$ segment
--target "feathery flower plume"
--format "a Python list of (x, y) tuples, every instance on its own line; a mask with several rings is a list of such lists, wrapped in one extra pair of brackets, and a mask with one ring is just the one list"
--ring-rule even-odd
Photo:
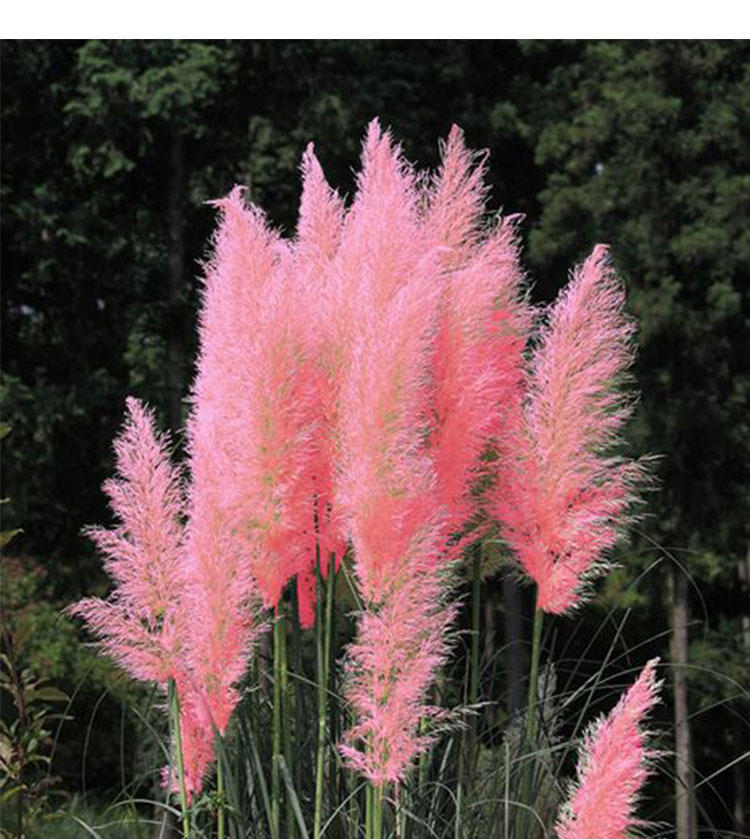
[(578, 762), (578, 779), (568, 802), (563, 806), (556, 828), (558, 839), (626, 839), (630, 834), (629, 829), (639, 826), (633, 812), (637, 796), (649, 773), (648, 760), (658, 754), (645, 748), (646, 733), (642, 728), (644, 717), (657, 700), (660, 683), (656, 681), (655, 674), (658, 659), (652, 659), (644, 668), (637, 680), (620, 699), (617, 705), (608, 716), (592, 724), (585, 735)]
[[(443, 164), (429, 196), (423, 223), (426, 233), (441, 249), (443, 296), (434, 352), (434, 423), (430, 443), (435, 460), (439, 502), (448, 510), (447, 531), (454, 534), (471, 516), (473, 504), (470, 492), (480, 464), (480, 457), (491, 435), (499, 433), (508, 404), (517, 398), (522, 379), (523, 354), (530, 322), (529, 310), (520, 297), (521, 272), (516, 241), (515, 217), (503, 220), (485, 233), (479, 224), (486, 193), (483, 181), (484, 160), (474, 167), (475, 156), (466, 149), (460, 130), (454, 125), (444, 148)], [(453, 549), (457, 551), (462, 543), (456, 542)]]
[(415, 734), (419, 717), (428, 710), (423, 703), (424, 692), (444, 654), (444, 630), (453, 613), (442, 605), (437, 574), (442, 515), (434, 500), (435, 477), (432, 461), (424, 449), (430, 395), (428, 365), (438, 312), (437, 249), (428, 248), (425, 233), (419, 222), (415, 178), (387, 133), (374, 121), (368, 128), (356, 197), (344, 225), (335, 267), (351, 311), (347, 322), (354, 325), (346, 361), (337, 434), (337, 499), (354, 547), (357, 575), (364, 604), (356, 643), (350, 648), (348, 696), (358, 720), (346, 736), (341, 752), (374, 784), (400, 780), (424, 744)]
[(357, 640), (348, 650), (348, 697), (356, 713), (356, 721), (346, 734), (344, 742), (339, 748), (351, 767), (359, 771), (375, 786), (401, 782), (416, 757), (430, 745), (433, 737), (419, 734), (418, 723), (422, 718), (439, 716), (440, 710), (425, 702), (426, 693), (448, 652), (446, 629), (455, 616), (455, 604), (445, 604), (445, 586), (431, 563), (422, 563), (410, 556), (408, 566), (411, 576), (392, 586), (387, 599), (379, 608), (367, 607), (360, 617)]
[[(152, 414), (136, 399), (128, 398), (126, 425), (115, 441), (118, 478), (106, 482), (104, 488), (119, 523), (114, 529), (92, 528), (87, 532), (106, 556), (105, 566), (117, 585), (109, 600), (86, 598), (69, 610), (84, 618), (94, 632), (102, 638), (104, 649), (136, 679), (155, 682), (164, 690), (170, 678), (176, 681), (181, 702), (181, 728), (187, 792), (200, 790), (203, 775), (213, 758), (213, 736), (210, 725), (200, 724), (192, 708), (200, 700), (190, 688), (191, 681), (188, 676), (190, 637), (185, 594), (190, 582), (184, 560), (183, 513), (179, 470), (169, 462), (167, 437), (156, 434)], [(179, 789), (174, 762), (172, 773), (172, 789)], [(165, 782), (170, 773), (164, 769)]]
[(283, 246), (268, 229), (259, 211), (245, 207), (239, 187), (224, 200), (216, 202), (222, 216), (214, 241), (214, 254), (207, 267), (200, 321), (200, 348), (187, 431), (191, 473), (186, 559), (190, 584), (186, 593), (193, 630), (189, 633), (190, 671), (195, 696), (205, 691), (205, 703), (193, 702), (193, 714), (207, 732), (213, 724), (223, 734), (238, 697), (234, 686), (244, 672), (255, 641), (262, 630), (260, 615), (262, 598), (268, 606), (276, 602), (282, 585), (292, 572), (268, 552), (268, 543), (278, 539), (280, 530), (286, 527), (283, 489), (275, 496), (281, 476), (278, 454), (270, 437), (287, 416), (272, 417), (270, 404), (284, 385), (283, 375), (273, 379), (278, 370), (268, 370), (275, 347), (258, 348), (268, 312), (260, 312), (269, 297)]
[(105, 567), (116, 584), (110, 599), (86, 598), (71, 607), (70, 612), (83, 618), (102, 640), (103, 648), (135, 678), (164, 686), (180, 667), (182, 632), (180, 606), (184, 580), (182, 565), (182, 503), (179, 471), (170, 463), (166, 436), (157, 436), (151, 415), (137, 399), (128, 398), (126, 424), (114, 443), (118, 477), (105, 483), (104, 488), (119, 524), (112, 529), (92, 528), (87, 532), (105, 556)]
[(218, 482), (218, 500), (243, 546), (251, 574), (257, 581), (266, 606), (275, 606), (287, 581), (309, 568), (310, 545), (314, 543), (314, 497), (327, 475), (320, 475), (322, 458), (315, 457), (321, 435), (321, 383), (314, 360), (316, 324), (307, 306), (313, 291), (303, 280), (316, 277), (315, 269), (325, 251), (325, 215), (315, 208), (314, 196), (303, 196), (303, 226), (297, 250), (269, 230), (259, 210), (245, 208), (238, 188), (218, 204), (224, 214), (207, 276), (201, 323), (201, 350), (195, 387), (195, 422), (212, 426), (200, 431), (214, 436), (220, 452), (210, 452)]
[(428, 183), (423, 195), (423, 222), (426, 234), (434, 244), (442, 248), (441, 262), (449, 268), (461, 267), (475, 248), (480, 234), (481, 220), (488, 191), (484, 181), (487, 153), (479, 155), (469, 150), (465, 145), (462, 131), (457, 125), (453, 125), (444, 144), (441, 143), (442, 161), (436, 176)]
[(346, 547), (333, 497), (334, 446), (332, 432), (335, 426), (341, 380), (341, 354), (338, 345), (341, 333), (338, 328), (335, 302), (332, 296), (332, 265), (339, 243), (344, 216), (343, 201), (328, 184), (310, 142), (304, 154), (301, 165), (303, 184), (296, 237), (291, 249), (297, 286), (305, 295), (305, 307), (308, 321), (315, 326), (308, 333), (306, 376), (308, 384), (311, 431), (306, 474), (300, 476), (300, 482), (308, 493), (309, 514), (315, 525), (305, 530), (307, 566), (298, 572), (297, 582), (300, 622), (304, 629), (314, 624), (316, 551), (319, 555), (322, 575), (327, 576), (329, 554), (334, 553), (339, 561)]
[(538, 584), (538, 607), (550, 613), (563, 613), (579, 603), (584, 584), (606, 567), (601, 555), (616, 542), (622, 521), (633, 498), (632, 488), (643, 472), (638, 463), (623, 462), (607, 454), (630, 410), (615, 385), (630, 364), (632, 327), (624, 315), (624, 292), (610, 265), (606, 247), (599, 245), (574, 275), (572, 281), (554, 305), (530, 363), (526, 402), (509, 426), (494, 493), (494, 513), (504, 528), (504, 536), (516, 553), (525, 571)]
[(347, 284), (354, 329), (342, 390), (338, 437), (337, 499), (345, 512), (347, 529), (355, 548), (362, 593), (366, 601), (381, 602), (404, 573), (398, 565), (406, 563), (416, 538), (434, 526), (433, 472), (431, 460), (423, 451), (429, 400), (428, 363), (436, 320), (440, 288), (436, 282), (435, 259), (425, 252), (423, 231), (418, 224), (414, 178), (388, 135), (373, 121), (366, 139), (357, 195), (345, 223), (336, 268)]

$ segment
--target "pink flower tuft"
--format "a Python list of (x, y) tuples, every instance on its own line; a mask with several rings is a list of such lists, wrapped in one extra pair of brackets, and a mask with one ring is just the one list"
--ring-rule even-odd
[(362, 593), (367, 602), (383, 602), (390, 588), (403, 578), (404, 570), (398, 566), (414, 553), (414, 542), (424, 540), (435, 526), (434, 471), (422, 443), (426, 430), (430, 392), (428, 363), (437, 316), (440, 288), (436, 280), (435, 254), (426, 253), (424, 232), (418, 224), (415, 179), (389, 137), (375, 122), (370, 125), (364, 149), (364, 168), (358, 179), (359, 190), (345, 223), (336, 268), (347, 284), (354, 325), (343, 382), (337, 439), (338, 444), (337, 501), (344, 513), (348, 534), (353, 541)]
[(425, 695), (448, 652), (446, 629), (455, 616), (455, 605), (444, 605), (445, 589), (432, 567), (425, 569), (415, 563), (410, 566), (411, 576), (393, 589), (380, 609), (367, 609), (360, 618), (357, 641), (348, 649), (348, 692), (357, 720), (347, 733), (340, 750), (351, 765), (376, 786), (401, 782), (414, 759), (431, 744), (432, 737), (418, 734), (417, 727), (420, 718), (439, 716), (439, 710), (425, 703)]
[(93, 528), (87, 532), (105, 556), (105, 567), (116, 584), (110, 599), (87, 598), (74, 605), (69, 611), (84, 618), (94, 632), (102, 638), (104, 650), (137, 679), (165, 684), (178, 668), (182, 635), (179, 607), (184, 578), (181, 562), (182, 548), (182, 503), (179, 472), (169, 461), (167, 438), (156, 435), (152, 415), (136, 399), (128, 398), (126, 425), (115, 442), (118, 477), (105, 483), (104, 488), (119, 524), (113, 529)]
[(294, 274), (290, 248), (269, 231), (259, 210), (246, 208), (237, 189), (217, 205), (223, 210), (214, 255), (207, 272), (200, 331), (201, 345), (193, 396), (194, 408), (188, 425), (195, 503), (206, 506), (222, 522), (211, 526), (232, 532), (220, 538), (237, 543), (233, 549), (246, 565), (244, 576), (256, 580), (266, 606), (275, 606), (284, 585), (305, 565), (305, 549), (313, 524), (312, 492), (308, 484), (311, 435), (314, 427), (313, 394), (307, 374), (310, 330), (302, 289)]
[(466, 148), (462, 130), (454, 124), (442, 149), (442, 164), (437, 174), (429, 184), (425, 195), (424, 226), (433, 243), (443, 249), (441, 259), (448, 268), (461, 267), (475, 247), (480, 234), (480, 226), (488, 190), (484, 182), (487, 153), (477, 155)]
[(296, 237), (292, 252), (296, 284), (305, 296), (304, 308), (312, 328), (307, 331), (307, 363), (305, 372), (309, 402), (311, 435), (308, 450), (307, 471), (298, 479), (307, 495), (307, 510), (311, 520), (303, 537), (304, 564), (297, 577), (300, 621), (304, 629), (314, 624), (316, 589), (316, 556), (320, 556), (320, 572), (327, 577), (330, 555), (335, 553), (337, 566), (346, 548), (339, 515), (334, 503), (334, 443), (332, 432), (336, 424), (341, 381), (342, 330), (338, 328), (336, 302), (333, 297), (333, 264), (339, 245), (344, 217), (343, 202), (326, 181), (321, 167), (310, 143), (302, 159), (303, 186)]
[(653, 659), (645, 667), (636, 681), (621, 698), (611, 713), (591, 726), (586, 733), (579, 757), (577, 785), (573, 789), (570, 799), (563, 807), (555, 830), (559, 839), (626, 839), (632, 829), (640, 824), (635, 818), (633, 812), (635, 801), (649, 773), (648, 760), (658, 755), (645, 747), (646, 734), (642, 728), (644, 717), (657, 700), (660, 684), (655, 679), (655, 670), (659, 659)]
[(346, 219), (335, 267), (346, 293), (339, 297), (348, 305), (347, 322), (353, 325), (344, 354), (345, 366), (337, 431), (336, 499), (354, 548), (355, 567), (364, 605), (357, 642), (350, 648), (348, 696), (358, 720), (346, 735), (342, 751), (351, 764), (375, 784), (400, 779), (424, 744), (416, 734), (425, 690), (444, 654), (443, 634), (452, 613), (441, 606), (437, 576), (443, 513), (434, 498), (435, 476), (432, 458), (425, 449), (431, 392), (429, 366), (440, 297), (438, 250), (430, 247), (419, 219), (416, 179), (389, 136), (375, 121), (368, 128), (356, 198)]
[(185, 617), (191, 614), (187, 593), (191, 591), (190, 569), (185, 562), (182, 518), (184, 513), (179, 470), (169, 462), (166, 436), (160, 437), (155, 433), (152, 415), (136, 399), (128, 398), (126, 425), (115, 442), (118, 477), (105, 483), (105, 490), (120, 524), (111, 530), (95, 528), (88, 532), (105, 555), (107, 569), (116, 582), (116, 588), (109, 600), (90, 598), (81, 601), (69, 610), (83, 617), (95, 633), (102, 637), (104, 649), (136, 679), (155, 682), (164, 690), (170, 677), (176, 680), (182, 706), (181, 718), (187, 787), (194, 792), (200, 789), (203, 775), (213, 759), (213, 734), (206, 712), (201, 723), (195, 713), (198, 702), (204, 702), (190, 686), (189, 672), (191, 643), (195, 627)]
[(519, 294), (520, 273), (512, 220), (486, 233), (479, 228), (484, 203), (483, 168), (465, 148), (460, 130), (454, 127), (445, 147), (443, 166), (431, 184), (413, 172), (390, 137), (375, 120), (368, 128), (356, 198), (346, 218), (334, 267), (345, 321), (357, 327), (341, 341), (345, 369), (337, 434), (337, 502), (353, 544), (357, 577), (365, 603), (356, 643), (349, 648), (349, 697), (357, 717), (341, 749), (351, 764), (375, 784), (400, 781), (427, 741), (416, 734), (419, 718), (435, 711), (424, 704), (424, 694), (446, 654), (446, 632), (455, 610), (445, 603), (446, 583), (460, 544), (451, 538), (473, 514), (472, 485), (479, 473), (480, 457), (491, 435), (498, 430), (507, 399), (520, 387), (522, 352), (530, 319)]
[(509, 403), (517, 397), (522, 378), (523, 353), (530, 323), (530, 312), (519, 293), (521, 277), (514, 219), (505, 219), (487, 233), (480, 230), (479, 221), (486, 191), (482, 181), (483, 164), (472, 170), (474, 156), (466, 150), (460, 130), (454, 125), (445, 148), (443, 165), (432, 189), (423, 223), (427, 233), (441, 249), (443, 297), (434, 349), (433, 371), (434, 381), (433, 426), (430, 444), (435, 461), (439, 502), (448, 510), (447, 530), (454, 533), (471, 517), (475, 503), (470, 490), (479, 473), (480, 457), (490, 438), (499, 432)]
[(606, 567), (601, 556), (615, 543), (633, 497), (632, 486), (642, 475), (640, 464), (617, 460), (608, 453), (629, 410), (615, 384), (630, 364), (632, 327), (623, 314), (624, 292), (608, 262), (607, 248), (598, 245), (553, 307), (528, 369), (526, 402), (507, 426), (494, 497), (494, 513), (504, 527), (504, 534), (525, 570), (538, 586), (538, 606), (548, 612), (562, 613), (579, 603), (584, 584)]

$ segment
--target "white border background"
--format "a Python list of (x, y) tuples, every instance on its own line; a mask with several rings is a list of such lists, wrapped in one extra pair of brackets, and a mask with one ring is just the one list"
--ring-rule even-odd
[(683, 38), (742, 38), (750, 35), (750, 2), (746, 0), (713, 0), (709, 3), (692, 0), (583, 0), (579, 2), (526, 0), (466, 0), (410, 2), (406, 0), (307, 0), (214, 0), (171, 2), (157, 0), (9, 0), (0, 14), (0, 38), (183, 38), (202, 39), (225, 38), (411, 38)]

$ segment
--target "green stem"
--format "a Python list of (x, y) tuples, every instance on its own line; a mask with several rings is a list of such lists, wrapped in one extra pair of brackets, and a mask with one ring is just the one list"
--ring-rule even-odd
[[(469, 690), (468, 701), (470, 706), (475, 707), (479, 699), (480, 664), (479, 660), (480, 646), (481, 575), (481, 545), (476, 545), (473, 550), (472, 566), (471, 635)], [(454, 830), (454, 839), (458, 839), (464, 834), (463, 819), (464, 798), (471, 798), (470, 785), (472, 781), (476, 763), (477, 739), (477, 720), (472, 712), (469, 723), (468, 744), (462, 731), (460, 740), (461, 746), (459, 751), (458, 776), (456, 798), (456, 812)]]
[(324, 643), (325, 673), (326, 679), (325, 683), (326, 689), (325, 699), (328, 713), (328, 743), (325, 748), (324, 775), (328, 777), (329, 799), (329, 812), (335, 812), (335, 800), (336, 786), (334, 780), (335, 765), (330, 760), (330, 743), (335, 742), (336, 735), (335, 720), (335, 709), (336, 703), (329, 700), (332, 694), (332, 681), (334, 670), (334, 616), (336, 569), (335, 555), (332, 551), (329, 556), (329, 562), (326, 583), (326, 618)]
[[(301, 628), (299, 618), (299, 605), (297, 584), (291, 586), (291, 608), (292, 624), (290, 636), (291, 640), (291, 672), (298, 674), (302, 673), (300, 644), (301, 634)], [(291, 698), (292, 708), (290, 713), (294, 722), (294, 728), (295, 736), (299, 736), (298, 733), (303, 731), (302, 714), (299, 680), (294, 679), (291, 686)], [(293, 777), (296, 790), (301, 789), (302, 780), (301, 775), (302, 761), (295, 761)]]
[[(469, 703), (474, 709), (479, 701), (480, 671), (480, 626), (481, 604), (481, 545), (476, 545), (473, 552), (472, 573), (472, 601), (471, 610), (472, 624), (471, 647), (471, 667)], [(470, 740), (467, 758), (469, 763), (466, 781), (466, 795), (468, 800), (472, 800), (473, 794), (473, 785), (477, 762), (478, 742), (478, 717), (473, 712), (470, 719)]]
[(318, 720), (316, 759), (315, 797), (313, 839), (320, 839), (321, 833), (324, 774), (326, 712), (324, 643), (323, 608), (322, 596), (323, 592), (319, 546), (316, 544), (316, 600), (315, 604), (316, 616), (315, 626), (316, 630), (316, 656)]
[[(282, 612), (279, 617), (279, 644), (281, 685), (282, 731), (284, 758), (290, 776), (293, 769), (291, 730), (291, 715), (293, 711), (290, 698), (291, 694), (289, 685), (287, 659), (286, 629), (285, 618)], [(285, 798), (286, 810), (286, 832), (288, 839), (296, 839), (296, 825), (292, 797), (287, 793)]]
[(405, 839), (406, 835), (406, 811), (404, 807), (403, 800), (404, 792), (400, 784), (396, 784), (394, 788), (395, 816), (395, 839)]
[[(464, 761), (463, 756), (459, 753), (458, 759), (459, 763), (458, 768), (459, 774), (456, 793), (456, 816), (454, 828), (454, 839), (460, 839), (462, 831), (463, 809), (463, 769)], [(460, 738), (463, 744), (463, 731)]]
[(225, 833), (225, 817), (224, 794), (223, 772), (222, 763), (222, 757), (220, 754), (217, 763), (217, 786), (218, 808), (217, 818), (218, 820), (218, 839), (224, 839)]
[(273, 698), (272, 737), (272, 775), (271, 779), (272, 793), (271, 809), (272, 821), (272, 839), (280, 839), (280, 763), (282, 738), (281, 723), (282, 710), (281, 702), (281, 620), (278, 614), (274, 624), (274, 675)]
[(373, 816), (374, 794), (374, 789), (372, 785), (368, 783), (366, 787), (365, 810), (365, 835), (366, 839), (373, 839)]
[[(429, 763), (429, 754), (428, 750), (424, 750), (419, 756), (418, 773), (418, 800), (420, 800), (424, 794), (428, 777)], [(426, 736), (428, 729), (428, 724), (426, 718), (421, 718), (419, 724), (419, 730), (420, 736)]]
[(176, 749), (180, 790), (180, 800), (183, 824), (183, 831), (184, 839), (190, 839), (190, 828), (184, 770), (184, 765), (181, 735), (180, 702), (174, 679), (170, 678), (168, 684), (168, 691), (171, 723)]
[(541, 609), (536, 608), (534, 618), (530, 674), (528, 696), (528, 714), (526, 724), (526, 739), (532, 746), (536, 739), (538, 728), (538, 717), (537, 706), (539, 671), (543, 617), (544, 613)]
[[(538, 730), (538, 693), (539, 671), (543, 617), (543, 611), (537, 607), (534, 616), (526, 722), (524, 742), (524, 752), (527, 753), (535, 748)], [(532, 807), (533, 768), (531, 758), (524, 754), (523, 766), (522, 770), (520, 803), (528, 807)], [(529, 817), (529, 809), (518, 809), (516, 820), (516, 839), (521, 839)]]
[(326, 771), (328, 698), (329, 678), (331, 670), (331, 660), (335, 573), (335, 554), (330, 555), (325, 591), (325, 602), (323, 598), (324, 587), (320, 567), (320, 557), (318, 549), (316, 564), (317, 593), (316, 600), (316, 638), (317, 672), (318, 724), (317, 741), (315, 801), (313, 839), (320, 839), (322, 826), (323, 808), (323, 790)]
[(384, 806), (385, 788), (381, 786), (373, 788), (373, 839), (382, 839), (382, 833)]
[[(477, 546), (474, 552), (473, 562), (472, 597), (472, 604), (471, 608), (472, 616), (471, 663), (470, 692), (469, 700), (471, 705), (476, 705), (479, 697), (479, 686), (480, 666), (479, 662), (480, 642), (481, 581), (481, 548)], [(476, 725), (472, 725), (473, 732), (476, 736)]]

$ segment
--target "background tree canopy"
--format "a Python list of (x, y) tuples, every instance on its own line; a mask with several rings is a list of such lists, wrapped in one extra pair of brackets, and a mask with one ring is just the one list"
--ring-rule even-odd
[[(628, 645), (643, 643), (667, 657), (670, 633), (674, 660), (688, 658), (686, 694), (696, 778), (708, 778), (697, 796), (700, 823), (742, 828), (746, 804), (741, 765), (716, 774), (730, 754), (748, 750), (747, 703), (736, 698), (737, 686), (750, 683), (749, 551), (750, 379), (750, 48), (744, 42), (240, 41), (5, 41), (2, 46), (2, 413), (13, 432), (3, 444), (4, 527), (22, 527), (3, 566), (5, 609), (32, 630), (25, 650), (31, 666), (71, 691), (82, 685), (59, 748), (57, 770), (70, 790), (87, 783), (105, 791), (119, 783), (118, 750), (90, 747), (86, 772), (80, 771), (85, 730), (101, 690), (100, 718), (116, 722), (128, 687), (110, 667), (95, 665), (94, 679), (83, 680), (92, 659), (60, 607), (107, 586), (98, 560), (80, 531), (84, 525), (109, 519), (100, 485), (112, 468), (111, 441), (121, 421), (126, 393), (146, 399), (178, 435), (192, 371), (198, 280), (215, 218), (208, 202), (241, 182), (285, 229), (292, 230), (300, 191), (297, 170), (302, 150), (312, 138), (330, 181), (347, 195), (365, 124), (376, 114), (404, 140), (407, 156), (424, 167), (438, 162), (436, 140), (458, 122), (472, 147), (489, 149), (494, 205), (527, 215), (525, 257), (537, 299), (552, 299), (570, 266), (598, 241), (610, 242), (640, 331), (636, 381), (642, 396), (629, 436), (633, 451), (658, 454), (656, 490), (648, 496), (643, 522), (621, 557), (623, 567), (603, 586), (596, 613), (617, 602), (635, 610), (625, 631)], [(658, 560), (635, 594), (628, 584)], [(107, 725), (95, 725), (90, 736), (106, 741)]]

